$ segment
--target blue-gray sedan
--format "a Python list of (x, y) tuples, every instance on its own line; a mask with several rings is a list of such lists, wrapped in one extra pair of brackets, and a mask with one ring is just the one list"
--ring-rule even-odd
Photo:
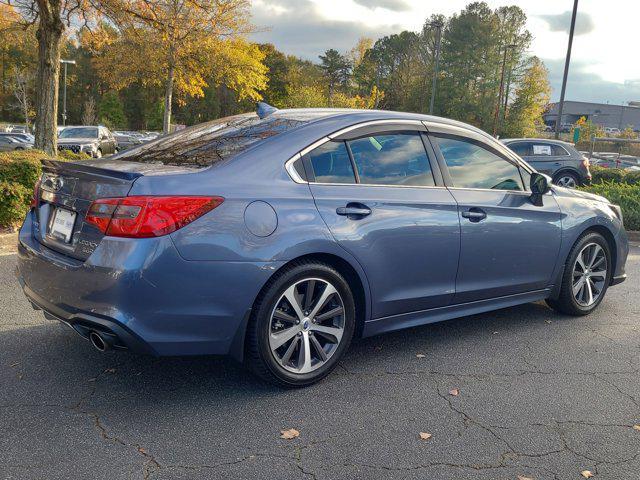
[(72, 163), (43, 160), (43, 173), (19, 237), (18, 275), (27, 298), (48, 317), (66, 323), (100, 350), (111, 348), (160, 355), (228, 354), (243, 361), (261, 376), (285, 386), (304, 386), (320, 380), (334, 368), (352, 339), (540, 300), (566, 315), (587, 315), (601, 303), (608, 287), (624, 280), (628, 245), (620, 208), (601, 197), (553, 185), (493, 137), (469, 125), (437, 117), (396, 112), (344, 110), (277, 110), (263, 106), (259, 113), (234, 116), (192, 127), (127, 151), (111, 158)]

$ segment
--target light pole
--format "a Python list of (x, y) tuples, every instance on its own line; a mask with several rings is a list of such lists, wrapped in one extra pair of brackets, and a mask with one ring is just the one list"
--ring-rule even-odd
[(435, 54), (434, 71), (432, 85), (432, 89), (430, 103), (429, 114), (433, 115), (434, 110), (435, 98), (437, 86), (437, 78), (439, 70), (439, 66), (441, 46), (442, 33), (443, 23), (439, 22), (435, 22), (428, 25), (436, 29), (436, 39)]
[(499, 95), (494, 117), (493, 134), (494, 138), (496, 136), (498, 127), (498, 122), (504, 91), (504, 86), (506, 63), (507, 55), (509, 50), (518, 46), (514, 44), (505, 45), (503, 60), (502, 65), (500, 85), (499, 91)]
[(578, 0), (574, 0), (574, 3), (570, 28), (569, 38), (566, 59), (565, 63), (562, 87), (558, 113), (558, 116), (556, 120), (555, 131), (555, 138), (558, 139), (559, 137), (561, 123), (564, 105), (564, 101), (568, 76), (573, 41), (578, 5)]
[(75, 65), (77, 61), (73, 60), (67, 60), (61, 59), (60, 61), (64, 66), (64, 75), (63, 98), (63, 111), (62, 115), (63, 121), (63, 126), (66, 126), (67, 114), (67, 65), (70, 64)]

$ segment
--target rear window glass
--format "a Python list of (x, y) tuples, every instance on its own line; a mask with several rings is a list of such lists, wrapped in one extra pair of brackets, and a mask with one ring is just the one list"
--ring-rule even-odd
[(355, 176), (349, 156), (344, 142), (328, 141), (308, 154), (313, 170), (315, 178), (315, 182), (324, 183), (356, 183)]
[(258, 142), (309, 122), (319, 116), (308, 113), (297, 114), (289, 113), (287, 114), (273, 114), (263, 119), (254, 114), (246, 114), (228, 117), (188, 128), (124, 152), (113, 158), (125, 161), (204, 168), (232, 157), (246, 150)]

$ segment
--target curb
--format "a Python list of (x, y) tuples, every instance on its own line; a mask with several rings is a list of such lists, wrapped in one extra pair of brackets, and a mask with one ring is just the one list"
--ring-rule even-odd
[(640, 243), (640, 231), (628, 231), (627, 233), (629, 241), (636, 242)]

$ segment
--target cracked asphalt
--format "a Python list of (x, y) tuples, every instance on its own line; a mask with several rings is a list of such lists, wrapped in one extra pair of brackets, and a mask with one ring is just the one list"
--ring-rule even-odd
[[(113, 352), (100, 354), (67, 327), (48, 321), (30, 308), (13, 276), (16, 255), (8, 251), (0, 255), (0, 479), (137, 478), (162, 479), (457, 479), (582, 479), (580, 472), (590, 470), (597, 479), (640, 479), (640, 430), (632, 428), (640, 422), (640, 247), (634, 246), (628, 262), (629, 281), (610, 290), (599, 311), (585, 318), (563, 317), (536, 303), (356, 341), (334, 373), (320, 384), (301, 390), (281, 390), (261, 382), (231, 360), (205, 357), (160, 359)], [(293, 440), (280, 439), (280, 429), (296, 428), (301, 434)], [(429, 440), (419, 440), (420, 431), (433, 434)]]

